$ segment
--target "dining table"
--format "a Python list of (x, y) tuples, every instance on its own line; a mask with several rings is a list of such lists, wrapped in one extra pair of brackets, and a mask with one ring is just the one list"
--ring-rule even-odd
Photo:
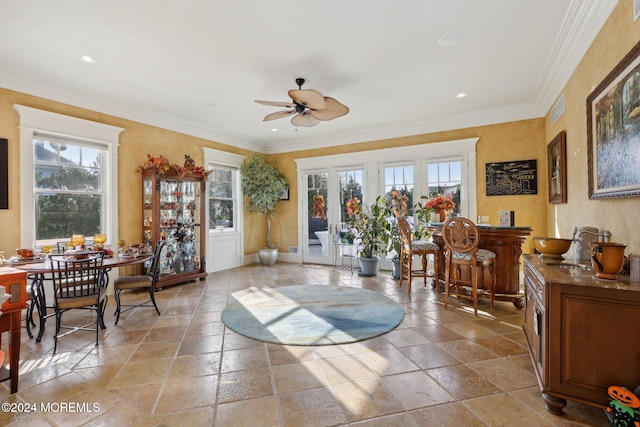
[[(38, 334), (36, 338), (36, 342), (40, 342), (44, 332), (46, 319), (53, 314), (48, 314), (48, 309), (53, 308), (47, 305), (46, 297), (45, 284), (47, 280), (52, 281), (52, 262), (45, 256), (40, 256), (30, 260), (9, 260), (7, 265), (20, 270), (26, 271), (30, 284), (32, 299), (31, 303), (34, 304), (38, 314), (39, 322)], [(105, 278), (103, 286), (107, 287), (109, 283), (109, 272), (115, 268), (125, 267), (143, 263), (153, 258), (153, 253), (136, 254), (136, 256), (114, 253), (113, 255), (104, 257), (103, 262), (103, 267), (105, 274)], [(27, 318), (27, 331), (31, 337), (29, 320)]]

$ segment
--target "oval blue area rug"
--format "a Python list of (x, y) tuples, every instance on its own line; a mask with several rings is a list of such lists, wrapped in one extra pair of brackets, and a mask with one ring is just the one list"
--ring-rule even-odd
[(309, 285), (296, 285), (276, 288), (253, 288), (226, 307), (222, 313), (222, 322), (228, 327), (239, 334), (261, 341), (279, 344), (317, 346), (350, 343), (374, 337), (390, 331), (400, 324), (404, 316), (404, 310), (401, 305), (380, 293), (364, 289), (335, 286)]

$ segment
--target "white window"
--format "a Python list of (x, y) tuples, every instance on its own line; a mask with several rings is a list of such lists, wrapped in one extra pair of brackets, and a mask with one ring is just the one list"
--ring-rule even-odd
[(103, 179), (103, 160), (107, 154), (107, 145), (68, 138), (63, 138), (35, 132), (33, 142), (33, 170), (36, 244), (43, 241), (60, 241), (68, 238), (73, 234), (83, 234), (88, 237), (105, 231), (103, 208), (105, 199), (105, 187), (102, 183)]
[(384, 187), (384, 194), (388, 199), (392, 197), (392, 192), (396, 191), (400, 196), (406, 196), (407, 210), (406, 215), (410, 217), (413, 213), (414, 197), (414, 168), (413, 164), (408, 164), (404, 165), (383, 165)]
[(462, 160), (453, 160), (451, 161), (428, 162), (428, 196), (433, 197), (439, 194), (450, 196), (456, 205), (452, 215), (458, 215), (461, 211), (461, 192), (463, 184), (462, 171)]
[(70, 239), (72, 233), (84, 234), (89, 237), (100, 231), (108, 236), (107, 244), (118, 239), (117, 157), (118, 137), (124, 129), (18, 105), (13, 105), (20, 115), (21, 208), (22, 212), (21, 231), (21, 244), (26, 247)]
[(239, 171), (237, 168), (215, 164), (210, 166), (211, 173), (208, 178), (209, 214), (209, 230), (234, 231), (236, 228), (237, 203), (238, 193), (237, 188), (239, 176)]

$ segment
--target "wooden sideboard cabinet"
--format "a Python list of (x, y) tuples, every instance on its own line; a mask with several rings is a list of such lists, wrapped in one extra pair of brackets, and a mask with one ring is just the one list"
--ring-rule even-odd
[(640, 284), (629, 282), (629, 276), (618, 276), (618, 280), (595, 279), (592, 269), (540, 258), (538, 255), (524, 255), (525, 302), (524, 331), (528, 348), (547, 409), (551, 413), (562, 415), (567, 399), (605, 408), (610, 400), (607, 393), (608, 386), (617, 385), (633, 391), (640, 383), (640, 338), (638, 334), (640, 323)]

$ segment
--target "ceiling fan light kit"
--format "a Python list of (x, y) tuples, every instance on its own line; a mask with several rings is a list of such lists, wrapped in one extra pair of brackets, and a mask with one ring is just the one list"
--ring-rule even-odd
[(289, 109), (268, 114), (264, 117), (263, 121), (269, 121), (291, 116), (291, 122), (294, 126), (309, 127), (315, 126), (321, 121), (329, 121), (347, 114), (350, 109), (332, 97), (326, 97), (316, 90), (308, 89), (302, 89), (305, 79), (297, 77), (296, 82), (298, 89), (289, 90), (288, 94), (291, 98), (293, 102), (277, 102), (256, 100), (255, 102), (263, 105), (284, 107)]

